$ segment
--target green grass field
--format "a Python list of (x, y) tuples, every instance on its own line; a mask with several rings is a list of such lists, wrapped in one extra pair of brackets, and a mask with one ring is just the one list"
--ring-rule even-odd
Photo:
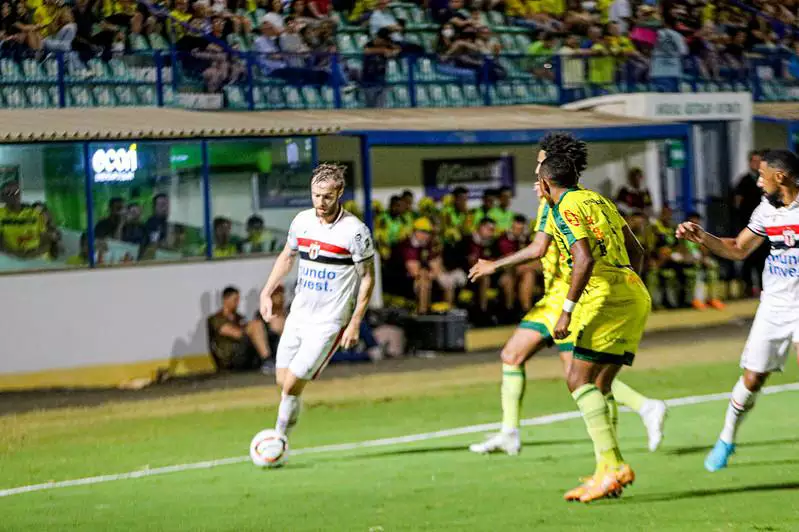
[[(757, 408), (742, 430), (740, 447), (729, 469), (711, 475), (703, 470), (702, 462), (719, 431), (726, 405), (724, 400), (671, 408), (663, 449), (650, 455), (637, 414), (621, 414), (621, 436), (624, 453), (639, 477), (620, 499), (585, 505), (563, 503), (561, 494), (593, 469), (592, 449), (580, 418), (522, 429), (525, 446), (520, 457), (472, 455), (464, 447), (484, 435), (480, 433), (346, 451), (300, 454), (281, 470), (260, 470), (247, 463), (0, 497), (0, 530), (170, 530), (380, 531), (411, 530), (676, 530), (799, 530), (799, 425), (795, 414), (799, 391), (761, 396)], [(276, 409), (238, 400), (240, 395), (220, 393), (198, 400), (189, 396), (161, 401), (26, 413), (0, 417), (0, 489), (243, 455), (254, 432), (273, 423)], [(305, 412), (291, 442), (294, 449), (394, 437), (498, 421), (497, 375), (488, 373), (482, 382), (410, 389), (393, 397), (359, 399), (357, 392), (344, 399), (315, 400)], [(671, 398), (729, 391), (738, 374), (737, 364), (729, 361), (633, 371), (624, 380), (653, 396)], [(525, 406), (525, 418), (570, 411), (575, 408), (561, 380), (530, 381)], [(796, 381), (796, 363), (791, 360), (788, 372), (773, 379), (772, 385)], [(369, 388), (368, 378), (353, 385)]]

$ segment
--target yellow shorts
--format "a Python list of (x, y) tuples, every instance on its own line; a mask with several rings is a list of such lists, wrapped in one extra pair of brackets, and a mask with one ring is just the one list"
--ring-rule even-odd
[[(561, 352), (569, 352), (573, 350), (574, 332), (566, 338), (561, 340), (554, 339), (552, 332), (561, 314), (564, 301), (568, 293), (569, 285), (561, 282), (554, 282), (545, 294), (523, 318), (519, 325), (520, 328), (534, 330), (540, 333), (552, 346), (553, 342)], [(572, 315), (572, 323), (576, 325), (582, 304), (578, 304)]]
[(640, 278), (634, 272), (630, 271), (614, 275), (615, 278), (601, 278), (587, 287), (580, 300), (583, 307), (579, 317), (579, 324), (573, 329), (579, 331), (574, 342), (574, 358), (599, 363), (607, 363), (631, 365), (643, 334), (648, 316), (651, 309), (651, 300), (649, 294)]

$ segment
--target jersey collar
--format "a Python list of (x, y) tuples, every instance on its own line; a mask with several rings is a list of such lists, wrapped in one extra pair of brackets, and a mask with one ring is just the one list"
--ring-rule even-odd
[(569, 192), (571, 192), (579, 190), (579, 188), (577, 187), (571, 187), (566, 190), (561, 196), (556, 204), (556, 206), (560, 205), (560, 204)]
[(328, 224), (324, 223), (322, 219), (317, 216), (317, 220), (320, 225), (329, 229), (331, 229), (340, 221), (343, 216), (345, 209), (341, 206), (340, 206), (338, 215), (332, 223)]

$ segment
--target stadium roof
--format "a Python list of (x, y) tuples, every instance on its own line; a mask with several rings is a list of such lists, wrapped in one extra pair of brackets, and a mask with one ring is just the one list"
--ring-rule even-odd
[[(150, 107), (131, 107), (0, 110), (0, 143), (93, 140), (130, 140), (214, 137), (247, 137), (293, 135), (354, 134), (370, 134), (383, 141), (378, 144), (391, 144), (390, 139), (403, 137), (407, 144), (417, 141), (431, 142), (443, 134), (459, 136), (459, 143), (480, 142), (480, 138), (467, 136), (460, 132), (485, 132), (497, 140), (496, 132), (505, 132), (508, 142), (529, 140), (513, 133), (522, 131), (539, 133), (553, 129), (588, 130), (616, 130), (608, 140), (629, 140), (634, 137), (644, 139), (647, 132), (662, 131), (655, 137), (664, 137), (669, 131), (669, 124), (586, 111), (570, 111), (552, 107), (531, 105), (458, 108), (265, 111), (255, 112), (209, 112)], [(433, 134), (433, 138), (422, 138), (423, 131)]]
[(146, 107), (110, 107), (106, 108), (81, 108), (0, 110), (0, 143), (91, 140), (191, 138), (212, 137), (245, 137), (295, 135), (313, 135), (337, 133), (341, 128), (333, 121), (323, 119), (311, 113), (293, 112), (289, 118), (285, 113), (266, 113), (203, 112), (168, 108)]

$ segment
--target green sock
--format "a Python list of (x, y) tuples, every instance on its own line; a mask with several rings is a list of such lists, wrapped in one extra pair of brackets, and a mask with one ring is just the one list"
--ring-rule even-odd
[(597, 466), (597, 473), (618, 467), (623, 461), (611, 423), (608, 405), (601, 391), (593, 384), (586, 384), (575, 390), (572, 394), (585, 422), (589, 435), (593, 441), (595, 453), (598, 461)]
[(526, 378), (524, 366), (516, 366), (503, 364), (502, 369), (501, 401), (503, 414), (502, 423), (503, 431), (513, 431), (519, 429), (521, 405), (525, 389), (526, 382)]
[(611, 389), (613, 395), (618, 403), (631, 409), (639, 413), (644, 403), (648, 398), (638, 392), (618, 379), (614, 379)]
[(609, 418), (613, 429), (618, 440), (618, 424), (619, 416), (618, 405), (616, 400), (612, 392), (604, 396), (608, 405), (609, 413)]

